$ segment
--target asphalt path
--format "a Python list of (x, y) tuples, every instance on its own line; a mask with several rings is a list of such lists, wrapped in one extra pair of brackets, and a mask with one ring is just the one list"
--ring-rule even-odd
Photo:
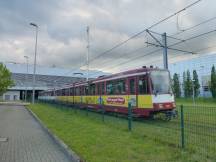
[(68, 157), (60, 147), (55, 142), (41, 126), (29, 113), (24, 106), (0, 105), (0, 162), (67, 162), (71, 160)]

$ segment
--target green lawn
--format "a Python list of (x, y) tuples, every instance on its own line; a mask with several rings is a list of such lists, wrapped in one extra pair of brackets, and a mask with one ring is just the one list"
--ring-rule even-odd
[[(195, 105), (199, 106), (203, 106), (216, 107), (216, 99), (210, 98), (195, 98)], [(192, 105), (190, 106), (194, 105), (192, 98), (180, 98), (176, 99), (177, 106), (178, 105), (182, 104), (187, 105)]]
[[(102, 120), (102, 116), (98, 113), (88, 112), (88, 115), (85, 111), (57, 107), (49, 104), (35, 104), (28, 107), (38, 115), (38, 116), (48, 128), (60, 138), (73, 150), (80, 156), (87, 161), (100, 162), (133, 162), (141, 161), (139, 162), (148, 161), (156, 162), (167, 161), (180, 161), (184, 162), (195, 161), (210, 162), (216, 161), (215, 152), (216, 138), (212, 136), (212, 140), (202, 134), (203, 130), (211, 135), (213, 130), (199, 125), (195, 127), (192, 124), (197, 115), (190, 115), (190, 122), (188, 122), (187, 117), (185, 122), (186, 126), (185, 131), (187, 149), (183, 150), (180, 147), (180, 128), (179, 119), (176, 119), (169, 122), (158, 120), (153, 120), (134, 121), (132, 126), (132, 132), (129, 132), (127, 128), (127, 120), (123, 118), (119, 118), (105, 115), (105, 124)], [(189, 133), (191, 129), (196, 133)], [(194, 112), (187, 109), (188, 113)], [(214, 118), (210, 123), (215, 123)], [(197, 143), (196, 147), (192, 147)], [(195, 122), (197, 124), (196, 119)]]

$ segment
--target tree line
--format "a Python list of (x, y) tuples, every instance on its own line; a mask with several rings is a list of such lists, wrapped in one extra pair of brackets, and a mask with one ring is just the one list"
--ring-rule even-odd
[[(172, 86), (174, 94), (177, 98), (182, 97), (180, 96), (188, 97), (192, 97), (194, 93), (195, 98), (196, 97), (198, 97), (200, 93), (200, 85), (198, 75), (196, 70), (193, 70), (192, 76), (192, 78), (189, 70), (183, 72), (182, 84), (181, 84), (180, 79), (180, 76), (176, 73), (174, 73), (172, 81)], [(211, 71), (211, 79), (209, 83), (210, 90), (213, 98), (216, 98), (216, 72), (215, 67), (213, 64)], [(181, 86), (181, 85), (182, 85), (182, 89)]]

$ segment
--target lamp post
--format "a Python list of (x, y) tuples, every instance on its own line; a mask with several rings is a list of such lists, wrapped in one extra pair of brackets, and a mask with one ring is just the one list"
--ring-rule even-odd
[(34, 63), (33, 79), (33, 86), (32, 84), (33, 88), (32, 92), (33, 90), (32, 95), (32, 104), (36, 103), (35, 102), (35, 80), (36, 66), (36, 60), (37, 56), (36, 58), (37, 52), (37, 42), (38, 32), (38, 28), (37, 24), (33, 23), (30, 23), (31, 26), (35, 27), (36, 31), (36, 35), (35, 48)]
[(88, 83), (89, 79), (89, 47), (90, 49), (89, 40), (89, 29), (90, 31), (89, 26), (87, 26), (87, 31), (86, 29), (87, 35), (87, 56), (86, 60), (87, 66), (87, 75), (86, 80)]
[(25, 103), (27, 100), (27, 83), (28, 77), (27, 79), (28, 75), (28, 56), (24, 56), (24, 57), (26, 60), (26, 69), (25, 82), (26, 87), (25, 88)]
[(204, 66), (202, 66), (204, 65), (200, 66), (200, 73), (201, 85), (202, 93), (202, 97), (204, 97), (204, 87), (203, 82), (204, 78), (202, 77), (204, 77), (203, 72)]

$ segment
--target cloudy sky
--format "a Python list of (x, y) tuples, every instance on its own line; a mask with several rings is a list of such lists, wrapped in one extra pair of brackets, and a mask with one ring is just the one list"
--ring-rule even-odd
[[(4, 62), (12, 62), (25, 63), (24, 55), (29, 56), (31, 64), (33, 63), (35, 36), (35, 29), (28, 23), (33, 22), (39, 26), (38, 45), (38, 65), (50, 66), (54, 65), (58, 67), (71, 68), (81, 68), (85, 69), (86, 47), (86, 27), (90, 26), (90, 68), (113, 72), (145, 65), (160, 65), (162, 62), (162, 50), (158, 47), (147, 45), (145, 42), (157, 43), (145, 32), (118, 48), (107, 53), (102, 53), (115, 45), (127, 39), (134, 34), (146, 28), (192, 3), (197, 0), (115, 0), (19, 0), (0, 0), (0, 60)], [(216, 29), (216, 4), (215, 0), (203, 0), (185, 11), (151, 29), (158, 33), (162, 33), (166, 32), (176, 38), (185, 39)], [(209, 34), (180, 44), (173, 47), (190, 51), (200, 51), (195, 54), (197, 55), (216, 51), (216, 36), (214, 31)], [(192, 54), (173, 51), (169, 49), (169, 62), (175, 62), (182, 59), (194, 57)], [(179, 41), (172, 38), (168, 38), (168, 46)], [(160, 40), (162, 35), (153, 34)], [(206, 22), (201, 25), (195, 26), (201, 22)], [(155, 49), (160, 51), (151, 54)]]

